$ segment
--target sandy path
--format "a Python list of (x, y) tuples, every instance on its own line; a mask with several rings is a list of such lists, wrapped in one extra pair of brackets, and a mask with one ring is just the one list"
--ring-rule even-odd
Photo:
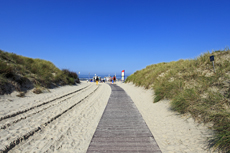
[(146, 90), (140, 87), (136, 87), (132, 84), (118, 83), (119, 86), (123, 88), (126, 92), (132, 99), (136, 105), (143, 117), (159, 146), (163, 153), (203, 153), (212, 152), (206, 148), (207, 138), (212, 135), (212, 131), (205, 126), (197, 124), (192, 118), (186, 118), (174, 111), (170, 110), (170, 101), (164, 100), (157, 103), (153, 103), (153, 90)]
[[(111, 93), (111, 88), (106, 84), (100, 84), (97, 86), (93, 83), (83, 83), (77, 86), (69, 86), (53, 89), (49, 92), (37, 95), (31, 93), (27, 94), (25, 98), (19, 98), (15, 96), (0, 96), (0, 152), (6, 151), (13, 152), (70, 152), (85, 153), (87, 149), (101, 117)], [(149, 128), (163, 153), (199, 153), (212, 152), (206, 149), (206, 138), (212, 134), (212, 131), (208, 130), (206, 126), (199, 125), (191, 118), (186, 118), (170, 110), (170, 101), (163, 100), (157, 103), (153, 103), (153, 91), (144, 89), (130, 84), (118, 83), (126, 92), (130, 96), (142, 115)]]
[[(107, 103), (112, 89), (106, 84), (100, 84), (97, 86), (92, 83), (83, 83), (77, 86), (59, 88), (43, 95), (32, 95), (25, 98), (1, 97), (1, 101), (0, 105), (6, 109), (1, 109), (0, 120), (0, 150), (12, 152), (86, 152), (86, 151)], [(9, 98), (11, 98), (11, 104), (7, 105)]]

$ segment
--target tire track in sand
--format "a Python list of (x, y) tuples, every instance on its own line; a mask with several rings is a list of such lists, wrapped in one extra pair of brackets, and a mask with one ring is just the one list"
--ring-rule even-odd
[(77, 105), (67, 113), (64, 114), (56, 120), (49, 124), (44, 128), (37, 132), (34, 136), (23, 142), (19, 145), (12, 149), (10, 152), (75, 152), (73, 153), (80, 152), (86, 152), (89, 144), (95, 131), (99, 121), (105, 108), (111, 93), (111, 88), (106, 84), (101, 84), (100, 88), (78, 105)]
[[(54, 99), (44, 102), (43, 103), (29, 108), (22, 111), (17, 111), (19, 112), (14, 113), (11, 115), (7, 115), (4, 120), (3, 118), (1, 122), (0, 120), (0, 129), (5, 129), (20, 121), (28, 118), (29, 117), (46, 110), (47, 109), (63, 102), (66, 100), (71, 98), (77, 94), (80, 94), (89, 88), (90, 85), (87, 86), (70, 93), (66, 94), (63, 95)], [(10, 116), (12, 117), (9, 117)]]
[[(27, 127), (23, 129), (19, 128), (19, 126), (17, 126), (21, 124), (15, 124), (17, 130), (12, 131), (2, 130), (0, 134), (1, 135), (0, 142), (1, 142), (0, 149), (3, 152), (7, 152), (14, 148), (14, 147), (18, 145), (24, 140), (26, 140), (31, 137), (36, 133), (40, 131), (50, 124), (51, 123), (74, 108), (74, 107), (82, 102), (94, 93), (98, 88), (99, 87), (94, 87), (87, 90), (91, 92), (89, 92), (84, 95), (84, 97), (79, 99), (74, 102), (72, 101), (68, 102), (68, 100), (65, 100), (69, 103), (68, 104), (66, 108), (57, 108), (55, 114), (52, 116), (47, 115), (48, 111), (46, 109), (46, 118), (44, 118), (49, 120), (41, 120), (44, 122), (37, 123), (35, 117), (39, 117), (34, 115), (35, 121), (35, 123), (33, 119), (33, 121), (34, 122), (30, 123), (32, 120), (28, 121), (29, 126), (27, 125), (22, 125)], [(9, 137), (4, 137), (4, 132), (11, 136)], [(66, 105), (64, 104), (63, 104), (62, 107)], [(18, 131), (18, 130), (20, 130), (19, 134)], [(74, 98), (77, 99), (77, 97)]]
[(31, 110), (42, 106), (54, 101), (58, 99), (60, 99), (67, 96), (82, 90), (88, 87), (87, 85), (86, 87), (82, 88), (70, 93), (66, 94), (63, 95), (54, 99), (47, 101), (46, 101), (42, 103), (26, 109), (25, 110), (21, 110), (13, 113), (11, 114), (6, 115), (2, 117), (0, 117), (0, 121), (10, 118), (14, 117), (23, 113), (27, 113), (26, 112)]

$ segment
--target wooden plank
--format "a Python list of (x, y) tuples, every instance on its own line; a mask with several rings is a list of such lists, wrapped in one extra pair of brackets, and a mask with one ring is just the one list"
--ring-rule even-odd
[(129, 96), (128, 96), (123, 89), (116, 85), (110, 85), (112, 89), (112, 93), (109, 99), (108, 103), (100, 121), (92, 139), (88, 149), (86, 153), (114, 153), (112, 152), (121, 153), (162, 153), (154, 138), (142, 117), (135, 105)]

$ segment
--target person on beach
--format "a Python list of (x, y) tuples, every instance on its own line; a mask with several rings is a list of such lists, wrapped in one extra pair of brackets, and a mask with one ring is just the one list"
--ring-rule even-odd
[(112, 82), (112, 78), (110, 76), (109, 79), (110, 85)]
[(117, 76), (114, 76), (113, 78), (113, 82), (115, 85), (116, 77)]
[(97, 76), (96, 79), (96, 85), (98, 85), (99, 78)]

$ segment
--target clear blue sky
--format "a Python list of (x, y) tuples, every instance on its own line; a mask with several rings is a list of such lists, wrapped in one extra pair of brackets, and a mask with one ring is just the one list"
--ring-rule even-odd
[(194, 58), (205, 52), (215, 50), (223, 49), (230, 44), (230, 0), (0, 0), (0, 49), (28, 57), (48, 60), (52, 62), (60, 69), (65, 68), (84, 74), (108, 74), (119, 73), (124, 69), (129, 74), (144, 68), (148, 65), (163, 62), (175, 61), (181, 59), (188, 59)]

